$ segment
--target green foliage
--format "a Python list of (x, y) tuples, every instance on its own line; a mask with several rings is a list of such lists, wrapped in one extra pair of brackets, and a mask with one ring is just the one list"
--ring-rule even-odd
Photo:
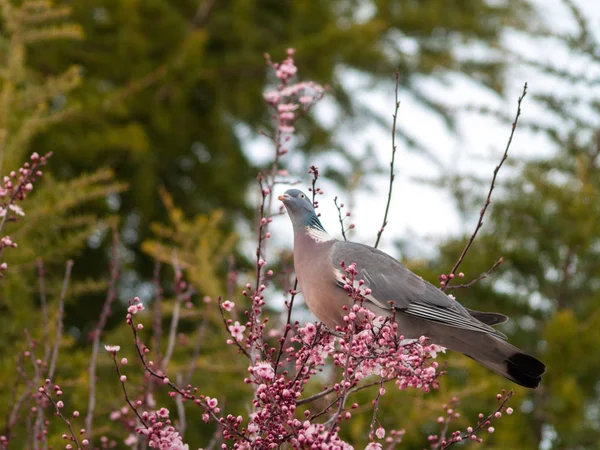
[(199, 293), (215, 297), (223, 293), (227, 287), (222, 282), (224, 272), (223, 267), (232, 251), (237, 238), (234, 234), (221, 231), (223, 212), (216, 209), (207, 216), (197, 215), (191, 222), (184, 219), (182, 211), (174, 205), (173, 200), (166, 190), (161, 189), (160, 193), (171, 223), (173, 227), (167, 227), (158, 223), (152, 224), (152, 230), (158, 239), (145, 241), (141, 248), (156, 260), (170, 264), (185, 271), (187, 277)]

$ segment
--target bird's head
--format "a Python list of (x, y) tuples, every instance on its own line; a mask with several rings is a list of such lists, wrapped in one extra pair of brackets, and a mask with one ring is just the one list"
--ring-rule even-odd
[(301, 191), (297, 189), (289, 189), (282, 195), (277, 198), (282, 201), (287, 210), (294, 227), (310, 227), (325, 231), (316, 214), (311, 200)]

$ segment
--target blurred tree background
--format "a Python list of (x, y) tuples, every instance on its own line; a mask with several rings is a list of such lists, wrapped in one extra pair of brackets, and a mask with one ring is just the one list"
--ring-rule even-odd
[[(193, 379), (209, 394), (230, 393), (226, 409), (243, 411), (250, 394), (238, 381), (246, 369), (223, 344), (224, 337), (214, 303), (203, 304), (203, 297), (237, 293), (225, 274), (233, 267), (243, 285), (250, 255), (244, 230), (253, 223), (255, 178), (257, 171), (244, 146), (273, 124), (261, 96), (271, 79), (264, 63), (265, 51), (278, 60), (289, 46), (296, 49), (301, 78), (329, 85), (328, 97), (336, 115), (327, 127), (309, 115), (299, 126), (294, 150), (309, 162), (316, 154), (328, 154), (345, 162), (327, 167), (326, 176), (355, 190), (362, 161), (348, 151), (335, 130), (381, 121), (346, 88), (343, 73), (358, 73), (373, 85), (391, 83), (394, 69), (399, 68), (401, 85), (454, 131), (457, 111), (417, 87), (419, 80), (461, 76), (501, 97), (510, 66), (528, 66), (565, 89), (529, 96), (554, 118), (524, 116), (523, 126), (548, 137), (557, 151), (547, 158), (520, 160), (511, 155), (513, 176), (502, 179), (485, 226), (462, 270), (473, 275), (486, 271), (500, 255), (507, 261), (489, 278), (464, 291), (452, 292), (469, 308), (501, 311), (514, 318), (503, 329), (514, 343), (539, 356), (550, 367), (541, 388), (533, 393), (517, 388), (514, 416), (504, 418), (484, 445), (499, 449), (537, 449), (596, 448), (600, 435), (600, 391), (596, 377), (600, 360), (592, 355), (600, 342), (600, 293), (598, 135), (600, 112), (600, 44), (594, 30), (599, 17), (587, 18), (570, 0), (564, 2), (579, 31), (573, 34), (556, 33), (527, 1), (447, 0), (336, 0), (325, 2), (262, 0), (95, 0), (91, 2), (2, 0), (1, 51), (0, 164), (4, 172), (17, 168), (32, 151), (54, 153), (43, 180), (25, 206), (26, 216), (7, 230), (21, 246), (5, 254), (10, 268), (0, 290), (0, 385), (9, 386), (15, 382), (15, 351), (24, 347), (23, 328), (35, 330), (34, 338), (42, 340), (36, 257), (44, 260), (48, 297), (54, 312), (66, 258), (75, 261), (66, 307), (64, 346), (57, 378), (68, 390), (66, 402), (86, 415), (90, 338), (105, 300), (114, 225), (118, 230), (119, 295), (102, 341), (130, 342), (122, 317), (128, 296), (155, 297), (155, 260), (170, 264), (174, 248), (195, 292), (193, 309), (183, 311), (181, 328), (194, 339), (206, 335)], [(437, 433), (441, 404), (458, 394), (464, 422), (491, 408), (499, 388), (513, 386), (457, 355), (452, 355), (439, 393), (404, 392), (387, 394), (381, 406), (386, 428), (407, 428), (404, 448), (425, 448), (425, 435)], [(104, 434), (122, 446), (126, 433), (107, 418), (123, 404), (109, 359), (100, 357), (94, 443)], [(474, 223), (490, 178), (450, 177), (439, 181), (453, 192), (465, 220)], [(503, 37), (509, 31), (544, 46), (552, 45), (586, 64), (582, 72), (518, 53)], [(439, 255), (431, 260), (417, 258), (405, 263), (431, 281), (452, 266), (466, 239), (463, 235), (441, 243)], [(190, 408), (185, 441), (197, 448), (211, 440), (215, 428), (202, 423)], [(368, 411), (354, 422), (349, 438), (359, 448), (367, 441)], [(165, 325), (173, 309), (172, 271), (163, 268)], [(169, 370), (186, 371), (191, 353), (177, 346)], [(435, 156), (436, 149), (426, 148), (415, 135), (401, 133), (407, 147)], [(7, 422), (15, 400), (9, 388), (0, 391)], [(471, 109), (510, 122), (513, 111), (492, 111), (471, 105)], [(15, 446), (25, 445), (25, 428), (13, 430)], [(60, 445), (61, 425), (52, 425), (54, 444)], [(169, 397), (156, 393), (166, 403)]]

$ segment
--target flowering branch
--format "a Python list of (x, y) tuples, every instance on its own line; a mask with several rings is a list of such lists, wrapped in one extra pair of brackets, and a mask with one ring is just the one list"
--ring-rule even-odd
[(473, 280), (467, 283), (453, 286), (447, 286), (446, 289), (451, 289), (468, 288), (472, 286), (481, 280), (486, 278), (500, 265), (505, 261), (501, 256), (492, 266), (489, 270), (483, 273)]

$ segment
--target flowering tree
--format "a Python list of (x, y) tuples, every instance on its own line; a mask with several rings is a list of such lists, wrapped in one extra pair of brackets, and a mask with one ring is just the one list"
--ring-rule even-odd
[[(252, 390), (252, 399), (245, 414), (230, 414), (223, 400), (205, 394), (202, 385), (193, 386), (180, 370), (169, 365), (177, 341), (181, 302), (191, 308), (190, 298), (196, 291), (186, 281), (176, 253), (172, 257), (175, 299), (165, 354), (158, 360), (153, 359), (151, 347), (161, 345), (161, 309), (156, 307), (152, 318), (143, 302), (137, 297), (129, 302), (125, 320), (133, 337), (133, 346), (145, 376), (142, 383), (131, 382), (125, 372), (130, 362), (118, 353), (128, 340), (104, 345), (112, 360), (124, 402), (124, 407), (112, 413), (110, 419), (123, 425), (127, 434), (122, 440), (130, 448), (183, 449), (186, 422), (200, 421), (216, 424), (216, 432), (207, 447), (242, 449), (290, 448), (299, 449), (351, 449), (353, 443), (344, 438), (344, 427), (353, 419), (358, 409), (368, 407), (369, 425), (363, 430), (369, 441), (367, 449), (393, 448), (401, 443), (405, 430), (385, 429), (378, 417), (379, 407), (390, 384), (401, 390), (418, 389), (426, 393), (439, 387), (442, 373), (435, 356), (442, 349), (429, 343), (425, 335), (417, 340), (405, 340), (393, 317), (378, 317), (362, 305), (363, 296), (370, 294), (359, 278), (355, 262), (340, 262), (352, 306), (344, 308), (344, 326), (332, 330), (319, 323), (302, 324), (292, 320), (297, 283), (293, 281), (287, 291), (284, 319), (280, 324), (266, 308), (269, 289), (277, 275), (267, 248), (273, 216), (278, 214), (274, 206), (274, 190), (278, 184), (291, 182), (280, 160), (290, 152), (295, 122), (310, 111), (326, 92), (325, 88), (313, 82), (295, 82), (297, 74), (293, 50), (288, 50), (287, 58), (282, 63), (267, 62), (275, 74), (277, 85), (263, 95), (271, 109), (275, 125), (269, 136), (274, 147), (271, 165), (257, 176), (260, 196), (257, 224), (257, 241), (252, 282), (247, 282), (240, 294), (236, 294), (236, 279), (230, 277), (232, 287), (227, 300), (220, 297), (217, 304), (222, 324), (229, 335), (225, 343), (235, 348), (248, 373), (237, 381)], [(54, 379), (59, 342), (42, 357), (36, 354), (39, 345), (28, 335), (28, 348), (21, 354), (35, 370), (29, 387), (15, 404), (0, 444), (8, 449), (22, 404), (33, 402), (28, 420), (31, 431), (30, 445), (36, 448), (47, 448), (51, 413), (63, 422), (66, 449), (117, 446), (103, 435), (98, 438), (93, 431), (96, 395), (96, 360), (106, 356), (99, 352), (105, 325), (116, 297), (117, 266), (115, 262), (104, 309), (94, 332), (89, 374), (88, 409), (84, 424), (78, 427), (80, 414), (77, 410), (67, 414), (62, 388)], [(475, 424), (463, 430), (450, 431), (451, 423), (460, 416), (456, 409), (456, 397), (443, 407), (444, 415), (439, 417), (440, 433), (426, 437), (431, 449), (444, 449), (465, 439), (482, 442), (482, 432), (493, 433), (492, 421), (513, 410), (505, 406), (513, 392), (498, 393), (497, 406), (491, 414), (479, 416)], [(47, 158), (34, 154), (24, 167), (5, 178), (0, 197), (9, 199), (1, 206), (0, 233), (5, 222), (23, 213), (18, 204), (32, 188), (32, 184)], [(176, 404), (177, 419), (166, 406), (158, 405), (153, 394), (162, 385)], [(323, 193), (317, 185), (319, 169), (311, 165), (313, 204), (318, 205), (316, 196)], [(354, 393), (369, 389), (373, 394), (369, 406), (354, 402)], [(152, 320), (152, 345), (141, 336), (146, 324)], [(446, 288), (460, 265), (460, 260), (450, 274), (442, 276), (442, 287)], [(185, 403), (197, 406), (198, 413), (186, 419)], [(57, 333), (61, 332), (63, 293), (59, 307)], [(7, 237), (2, 237), (2, 248), (16, 245)], [(377, 235), (378, 243), (387, 222), (387, 209), (383, 224)], [(307, 386), (321, 386), (312, 396), (307, 390)], [(394, 177), (392, 160), (390, 175), (390, 195)], [(68, 263), (65, 287), (71, 272)], [(191, 359), (198, 358), (199, 346)], [(345, 231), (340, 209), (340, 223)]]

